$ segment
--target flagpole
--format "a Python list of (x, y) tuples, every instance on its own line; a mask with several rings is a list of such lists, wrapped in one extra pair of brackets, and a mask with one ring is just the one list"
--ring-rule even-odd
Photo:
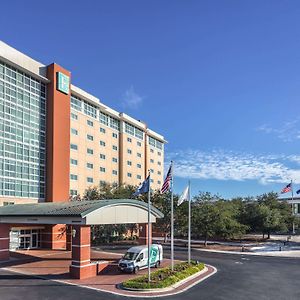
[(173, 195), (173, 161), (171, 161), (171, 269), (173, 272), (174, 268), (174, 212)]
[[(294, 206), (293, 199), (294, 201), (293, 186), (293, 182), (291, 179), (291, 186), (292, 200), (292, 216), (294, 216)], [(293, 219), (292, 228), (292, 233), (295, 234), (295, 224)]]
[(190, 179), (189, 181), (189, 185), (188, 202), (188, 262), (190, 265), (191, 259), (191, 190)]
[(150, 196), (151, 198), (151, 187), (150, 189), (151, 183), (150, 185), (151, 181), (150, 171), (149, 174), (149, 182), (148, 199), (148, 226), (147, 230), (148, 230), (147, 234), (148, 238), (147, 243), (148, 241), (148, 282), (152, 281), (151, 280), (151, 268), (150, 259), (151, 249), (151, 245), (152, 235), (150, 238), (151, 233), (150, 232), (151, 221), (150, 219), (151, 201)]

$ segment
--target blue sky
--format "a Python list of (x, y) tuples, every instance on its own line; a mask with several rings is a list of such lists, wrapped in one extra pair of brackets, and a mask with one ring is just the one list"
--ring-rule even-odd
[(175, 191), (180, 193), (189, 177), (192, 181), (193, 193), (200, 191), (209, 191), (225, 197), (255, 195), (274, 190), (279, 191), (292, 178), (300, 189), (300, 118), (299, 114), (300, 78), (300, 1), (221, 1), (154, 1), (49, 1), (12, 1), (1, 2), (0, 33), (0, 39), (45, 64), (55, 62), (71, 70), (74, 84), (100, 98), (105, 104), (147, 122), (151, 128), (163, 134), (169, 142), (166, 147), (166, 161), (173, 159), (175, 163)]

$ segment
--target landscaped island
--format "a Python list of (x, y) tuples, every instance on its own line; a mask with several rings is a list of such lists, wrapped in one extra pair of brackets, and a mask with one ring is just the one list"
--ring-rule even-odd
[(191, 263), (185, 262), (179, 263), (174, 266), (174, 271), (172, 271), (170, 267), (163, 268), (151, 273), (151, 280), (152, 281), (148, 282), (148, 275), (145, 275), (125, 281), (122, 285), (124, 288), (133, 289), (148, 289), (165, 288), (170, 286), (204, 269), (205, 265), (202, 263), (200, 263), (193, 261)]

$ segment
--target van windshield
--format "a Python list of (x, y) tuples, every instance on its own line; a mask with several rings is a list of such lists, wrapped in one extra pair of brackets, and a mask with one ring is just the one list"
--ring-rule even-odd
[(124, 256), (123, 258), (126, 260), (135, 260), (138, 254), (138, 253), (131, 252), (127, 252)]

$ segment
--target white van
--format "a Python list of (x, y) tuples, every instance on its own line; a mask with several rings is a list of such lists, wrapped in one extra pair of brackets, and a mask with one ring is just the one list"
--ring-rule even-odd
[[(148, 246), (136, 246), (129, 249), (119, 262), (118, 269), (123, 272), (132, 272), (137, 273), (141, 269), (147, 268), (148, 264)], [(157, 244), (152, 244), (150, 252), (150, 261), (151, 267), (159, 267), (159, 266), (163, 259), (163, 250), (162, 246)]]

